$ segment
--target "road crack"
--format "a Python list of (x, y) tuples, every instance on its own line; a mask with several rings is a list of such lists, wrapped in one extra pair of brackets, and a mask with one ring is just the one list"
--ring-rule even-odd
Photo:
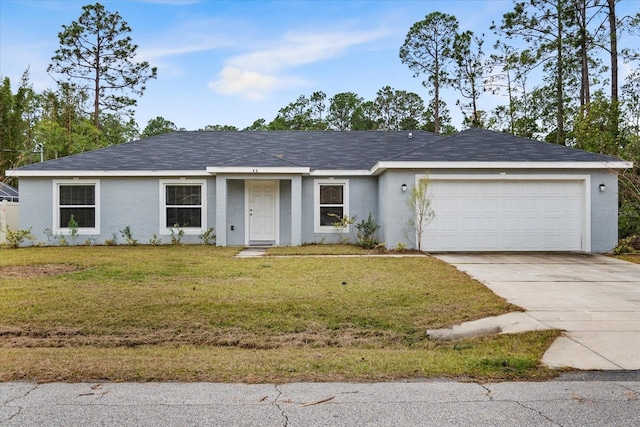
[(528, 410), (536, 413), (554, 425), (561, 427), (562, 427), (562, 424), (557, 423), (557, 422), (550, 418), (541, 411), (528, 406), (519, 401), (509, 400)]
[(289, 419), (284, 409), (281, 405), (279, 401), (280, 398), (283, 394), (281, 390), (279, 390), (278, 385), (274, 385), (274, 388), (277, 393), (277, 395), (272, 403), (280, 412), (283, 418), (284, 418), (284, 422), (283, 426), (288, 427), (289, 421)]
[[(526, 405), (519, 401), (515, 400), (507, 399), (506, 402), (512, 402), (528, 410), (536, 413), (554, 425), (562, 427), (562, 424), (560, 424), (550, 418), (541, 411), (535, 409)], [(488, 387), (483, 384), (478, 384), (486, 391), (486, 395), (489, 399), (489, 401), (494, 401), (494, 396), (493, 398), (492, 391)]]
[(492, 391), (487, 387), (483, 384), (478, 383), (478, 385), (479, 385), (486, 391), (485, 395), (489, 398), (490, 401), (493, 401), (493, 398)]
[[(26, 391), (21, 395), (16, 396), (3, 403), (2, 407), (9, 407), (10, 404), (18, 400), (26, 397), (32, 392), (38, 388), (38, 384), (34, 384), (33, 386)], [(11, 415), (7, 418), (3, 420), (0, 420), (0, 424), (7, 422), (12, 420), (20, 414), (23, 409), (23, 406), (16, 405), (15, 408), (17, 409), (15, 413)]]

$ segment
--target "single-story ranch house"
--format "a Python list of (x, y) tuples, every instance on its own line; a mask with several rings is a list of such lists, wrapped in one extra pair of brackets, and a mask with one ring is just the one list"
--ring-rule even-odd
[[(617, 170), (632, 166), (620, 159), (482, 129), (469, 129), (448, 137), (420, 131), (347, 131), (175, 132), (10, 170), (8, 175), (20, 178), (20, 228), (30, 229), (38, 236), (47, 228), (55, 234), (68, 234), (71, 214), (78, 223), (80, 236), (94, 237), (99, 244), (128, 226), (134, 237), (144, 244), (155, 236), (170, 244), (172, 231), (184, 230), (183, 243), (199, 243), (199, 235), (213, 226), (219, 245), (298, 245), (315, 242), (336, 242), (340, 236), (329, 213), (366, 219), (370, 213), (380, 227), (377, 237), (391, 249), (401, 243), (413, 248), (417, 239), (409, 223), (413, 214), (406, 202), (415, 183), (428, 176), (435, 217), (423, 233), (422, 248), (428, 251), (563, 251), (608, 252), (617, 244), (618, 190)], [(342, 237), (356, 234), (352, 224)]]

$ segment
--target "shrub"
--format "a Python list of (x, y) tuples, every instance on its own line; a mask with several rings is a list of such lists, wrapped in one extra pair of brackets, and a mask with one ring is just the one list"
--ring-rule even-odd
[(36, 239), (34, 235), (31, 232), (31, 228), (27, 229), (28, 230), (20, 229), (15, 231), (11, 231), (7, 225), (5, 228), (6, 234), (6, 240), (9, 246), (14, 249), (19, 247), (25, 240), (29, 240), (33, 243)]
[(349, 242), (349, 237), (344, 238), (343, 234), (347, 227), (352, 224), (356, 222), (356, 216), (350, 217), (348, 215), (340, 216), (336, 214), (332, 213), (328, 213), (327, 216), (334, 217), (338, 220), (331, 224), (338, 230), (338, 235), (339, 243), (343, 244)]
[(380, 227), (372, 216), (371, 212), (370, 212), (366, 221), (362, 220), (359, 224), (356, 224), (357, 234), (357, 245), (365, 249), (372, 249), (376, 247), (379, 243), (378, 239), (375, 237), (375, 233)]
[(400, 242), (395, 246), (394, 251), (400, 252), (404, 252), (408, 249), (407, 245), (401, 242)]
[(635, 253), (636, 251), (635, 244), (638, 239), (638, 236), (629, 236), (619, 241), (618, 244), (612, 251), (614, 255), (618, 255), (630, 253)]
[(212, 244), (215, 244), (216, 239), (216, 235), (212, 232), (214, 232), (214, 227), (213, 229), (212, 227), (200, 234), (199, 236), (204, 245)]
[(73, 214), (72, 214), (68, 223), (68, 227), (70, 231), (69, 235), (71, 240), (71, 244), (74, 246), (76, 245), (79, 232), (79, 225), (75, 219)]
[(110, 239), (105, 239), (104, 244), (107, 246), (115, 246), (118, 244), (117, 241), (117, 237), (116, 233), (112, 233), (112, 238)]
[(173, 225), (177, 228), (170, 228), (171, 234), (172, 245), (180, 245), (182, 239), (184, 235), (185, 234), (184, 229), (180, 228), (178, 224)]
[(126, 226), (123, 230), (119, 230), (122, 236), (128, 244), (132, 246), (136, 246), (137, 244), (137, 240), (132, 237), (132, 233), (130, 227), (131, 226)]

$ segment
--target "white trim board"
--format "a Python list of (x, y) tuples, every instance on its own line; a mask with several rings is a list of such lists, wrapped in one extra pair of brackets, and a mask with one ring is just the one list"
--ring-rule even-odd
[(343, 231), (334, 226), (320, 226), (320, 185), (343, 185), (343, 216), (349, 216), (349, 179), (314, 179), (314, 197), (313, 201), (314, 205), (314, 233), (338, 234), (342, 232), (346, 233), (350, 233), (350, 227), (348, 224)]
[(71, 235), (71, 229), (59, 226), (60, 212), (60, 194), (59, 187), (62, 185), (76, 185), (80, 186), (89, 185), (94, 185), (95, 189), (94, 195), (95, 199), (94, 210), (95, 208), (95, 215), (94, 219), (95, 223), (95, 227), (91, 228), (83, 227), (78, 228), (78, 235), (100, 235), (101, 215), (100, 179), (70, 179), (58, 180), (54, 179), (52, 182), (52, 188), (53, 194), (52, 201), (53, 205), (52, 214), (52, 231), (54, 235), (60, 234), (65, 235)]
[(563, 170), (590, 169), (625, 169), (633, 167), (633, 163), (625, 161), (609, 162), (572, 162), (568, 161), (556, 162), (449, 162), (445, 161), (431, 162), (418, 161), (409, 162), (380, 161), (370, 171), (371, 175), (378, 175), (388, 169), (487, 169), (491, 170), (496, 169), (519, 170), (528, 169), (559, 169)]
[(134, 170), (122, 171), (78, 170), (74, 171), (62, 170), (6, 170), (7, 176), (16, 177), (62, 177), (66, 178), (81, 177), (206, 177), (211, 176), (206, 171), (184, 170)]
[(262, 167), (258, 166), (252, 167), (206, 167), (206, 173), (214, 175), (219, 174), (309, 174), (311, 168), (307, 167)]
[(207, 230), (207, 208), (208, 204), (207, 189), (207, 179), (159, 179), (159, 197), (158, 201), (159, 217), (159, 235), (171, 235), (171, 230), (176, 227), (166, 227), (166, 211), (165, 188), (168, 185), (201, 185), (201, 225), (199, 228), (191, 227), (181, 227), (185, 235), (199, 235), (203, 233)]

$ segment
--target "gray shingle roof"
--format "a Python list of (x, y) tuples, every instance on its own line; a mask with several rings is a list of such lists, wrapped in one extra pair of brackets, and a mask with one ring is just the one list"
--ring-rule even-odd
[(353, 170), (369, 169), (379, 161), (442, 138), (430, 132), (412, 132), (412, 139), (408, 138), (408, 132), (332, 131), (274, 131), (238, 132), (181, 131), (157, 136), (23, 167), (21, 170), (68, 170), (72, 171), (89, 170), (103, 171), (132, 170), (204, 170), (210, 166), (282, 166), (286, 163), (316, 169)]
[(4, 200), (9, 201), (18, 201), (19, 195), (18, 190), (15, 188), (6, 184), (0, 182), (0, 201)]
[(389, 160), (399, 161), (470, 162), (581, 162), (596, 162), (619, 161), (618, 158), (593, 153), (565, 146), (523, 138), (504, 133), (477, 128), (471, 128), (406, 153), (403, 153)]
[(369, 170), (379, 161), (456, 161), (565, 162), (569, 161), (588, 162), (617, 161), (617, 158), (595, 154), (563, 146), (531, 140), (497, 132), (480, 129), (469, 129), (452, 136), (445, 137), (422, 131), (305, 131), (214, 132), (200, 131), (174, 132), (19, 168), (27, 171), (202, 171), (214, 166), (308, 167), (312, 170)]

